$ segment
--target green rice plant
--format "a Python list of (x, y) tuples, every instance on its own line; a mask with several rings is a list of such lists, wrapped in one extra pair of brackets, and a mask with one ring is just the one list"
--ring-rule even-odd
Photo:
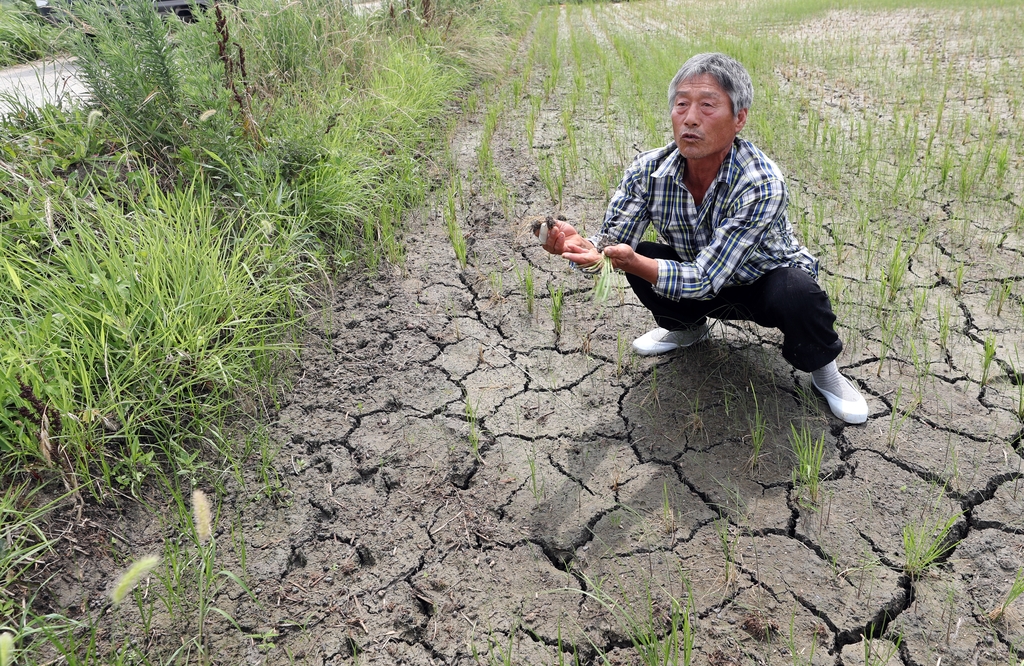
[(625, 369), (625, 360), (630, 349), (628, 339), (619, 332), (618, 331), (616, 341), (615, 376), (620, 377)]
[(865, 666), (889, 666), (893, 659), (899, 653), (899, 647), (902, 641), (902, 636), (898, 635), (894, 641), (881, 644), (876, 638), (872, 636), (872, 630), (870, 629), (864, 634), (862, 643), (864, 652), (864, 662)]
[(712, 523), (722, 552), (724, 565), (724, 581), (727, 586), (731, 586), (736, 579), (737, 575), (735, 568), (736, 550), (736, 544), (739, 536), (733, 534), (728, 519), (723, 516), (721, 516)]
[(896, 243), (886, 269), (883, 274), (883, 282), (884, 300), (890, 303), (894, 302), (901, 288), (907, 272), (909, 258), (909, 253), (904, 253), (902, 238), (899, 238)]
[(550, 299), (550, 311), (555, 334), (560, 336), (562, 328), (564, 297), (565, 293), (564, 288), (560, 285), (556, 287), (549, 283), (548, 288)]
[(791, 423), (790, 441), (798, 462), (793, 473), (793, 482), (799, 495), (806, 489), (808, 499), (812, 505), (817, 504), (820, 485), (820, 471), (824, 453), (825, 431), (815, 440), (806, 424), (802, 424), (799, 430)]
[(594, 277), (594, 284), (592, 292), (592, 298), (594, 302), (601, 303), (606, 302), (614, 286), (615, 270), (611, 259), (602, 253), (600, 257), (598, 269)]
[(813, 666), (814, 662), (814, 655), (816, 651), (819, 637), (817, 629), (813, 632), (809, 647), (808, 655), (804, 656), (802, 650), (797, 646), (796, 633), (796, 608), (791, 612), (788, 634), (784, 641), (792, 659), (794, 666)]
[(903, 569), (913, 579), (919, 578), (922, 573), (936, 564), (938, 560), (952, 550), (960, 542), (951, 540), (951, 530), (962, 515), (962, 511), (944, 519), (940, 516), (933, 518), (925, 517), (921, 521), (907, 524), (902, 531), (905, 554)]
[(663, 498), (661, 510), (661, 519), (663, 531), (667, 534), (672, 534), (678, 528), (676, 513), (671, 504), (667, 482), (663, 482)]
[(982, 368), (981, 387), (987, 384), (991, 367), (996, 355), (996, 339), (994, 334), (988, 334), (984, 341), (982, 363)]
[(1012, 292), (1013, 282), (1009, 280), (1004, 280), (999, 285), (992, 293), (989, 299), (988, 305), (994, 308), (996, 316), (1000, 316), (1004, 305), (1011, 296)]
[(990, 621), (995, 622), (1005, 618), (1008, 607), (1018, 598), (1024, 595), (1024, 568), (1020, 568), (1016, 574), (1000, 605), (988, 613), (986, 616)]
[(481, 139), (477, 149), (478, 163), (478, 168), (485, 181), (492, 179), (496, 170), (491, 149), (491, 142), (497, 127), (499, 116), (502, 110), (500, 101), (488, 107), (484, 115), (483, 128)]
[(492, 631), (487, 638), (487, 647), (486, 654), (479, 653), (474, 639), (469, 642), (470, 655), (477, 664), (483, 664), (487, 666), (512, 666), (516, 663), (513, 646), (515, 641), (516, 634), (519, 630), (519, 624), (518, 619), (509, 632), (507, 639), (507, 644), (496, 638)]
[(514, 271), (524, 295), (526, 303), (527, 312), (532, 315), (533, 314), (535, 298), (534, 277), (531, 264), (527, 263), (524, 270), (520, 271), (518, 264), (514, 267)]
[(1020, 359), (1019, 350), (1015, 348), (1015, 353), (1017, 361), (1015, 365), (1010, 361), (1010, 370), (1012, 377), (1012, 382), (1017, 388), (1018, 397), (1015, 412), (1018, 419), (1024, 424), (1024, 364), (1022, 364)]
[(530, 471), (529, 488), (536, 502), (539, 503), (544, 496), (545, 490), (545, 482), (543, 478), (538, 479), (537, 461), (537, 452), (535, 446), (527, 457), (528, 466)]
[(903, 390), (901, 385), (897, 390), (892, 402), (887, 440), (887, 447), (895, 450), (898, 434), (901, 430), (904, 423), (917, 406), (917, 402), (915, 402), (908, 408), (901, 411), (900, 406)]
[[(632, 645), (639, 663), (645, 666), (689, 666), (693, 661), (694, 637), (691, 616), (694, 611), (692, 595), (688, 589), (686, 601), (682, 602), (666, 592), (664, 602), (668, 608), (660, 608), (662, 600), (654, 595), (648, 581), (643, 596), (632, 599), (624, 590), (616, 597), (606, 590), (606, 586), (583, 575), (589, 590), (561, 590), (591, 598), (615, 620)], [(607, 658), (596, 644), (590, 641), (604, 663), (609, 663)]]
[(449, 188), (447, 195), (447, 204), (444, 210), (444, 219), (446, 231), (460, 268), (465, 269), (467, 265), (468, 253), (467, 242), (459, 224), (458, 219), (455, 213), (455, 195), (453, 189)]
[(467, 398), (465, 405), (465, 414), (467, 419), (469, 431), (468, 432), (468, 439), (471, 453), (476, 460), (482, 463), (483, 461), (479, 451), (480, 445), (480, 435), (478, 419), (478, 411)]
[(760, 457), (761, 449), (764, 443), (767, 431), (767, 420), (760, 407), (752, 381), (750, 385), (755, 407), (753, 421), (751, 425), (751, 431), (750, 435), (751, 443), (751, 453), (747, 463), (747, 468), (752, 471), (756, 470), (760, 462)]
[(937, 304), (939, 333), (939, 347), (944, 351), (948, 351), (948, 340), (950, 329), (950, 322), (951, 310), (950, 306), (944, 304), (940, 297)]
[(549, 154), (545, 153), (538, 158), (538, 173), (547, 190), (553, 204), (559, 205), (562, 199), (565, 181), (564, 176), (564, 168), (560, 167), (556, 168), (553, 157)]

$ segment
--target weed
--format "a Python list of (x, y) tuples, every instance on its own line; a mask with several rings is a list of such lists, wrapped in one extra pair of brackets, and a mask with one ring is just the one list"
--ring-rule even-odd
[(0, 634), (0, 666), (11, 666), (14, 658), (14, 636), (9, 632), (5, 631)]
[(134, 562), (131, 566), (116, 582), (111, 592), (111, 601), (114, 606), (120, 605), (120, 604), (130, 591), (160, 563), (160, 558), (154, 555), (144, 557)]

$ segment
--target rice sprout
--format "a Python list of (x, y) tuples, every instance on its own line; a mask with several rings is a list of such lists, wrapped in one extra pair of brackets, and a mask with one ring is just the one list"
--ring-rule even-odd
[(593, 290), (593, 301), (602, 303), (607, 300), (613, 288), (613, 276), (615, 272), (611, 258), (602, 253), (599, 263), (600, 267), (596, 274)]

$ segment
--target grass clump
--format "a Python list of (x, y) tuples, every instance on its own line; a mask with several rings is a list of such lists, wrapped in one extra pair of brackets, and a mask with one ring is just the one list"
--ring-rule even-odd
[(0, 67), (6, 67), (42, 58), (55, 52), (60, 47), (60, 33), (59, 29), (43, 20), (36, 11), (33, 3), (19, 1), (0, 3)]
[(817, 504), (819, 495), (820, 483), (820, 473), (824, 452), (825, 432), (815, 439), (805, 424), (798, 431), (795, 425), (791, 425), (790, 441), (797, 460), (797, 464), (793, 472), (793, 481), (799, 493), (805, 490), (811, 504)]
[(944, 519), (942, 517), (928, 518), (906, 525), (902, 532), (905, 552), (904, 571), (916, 580), (928, 569), (936, 564), (944, 555), (952, 550), (960, 542), (951, 536), (952, 529), (963, 514), (957, 513)]

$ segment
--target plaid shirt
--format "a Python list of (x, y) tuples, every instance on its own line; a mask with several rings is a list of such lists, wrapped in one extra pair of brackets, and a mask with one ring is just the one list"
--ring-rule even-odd
[(786, 214), (787, 192), (781, 171), (766, 155), (748, 141), (738, 137), (699, 207), (683, 183), (685, 161), (674, 144), (640, 154), (627, 170), (607, 209), (602, 232), (636, 248), (649, 224), (653, 224), (660, 238), (674, 249), (682, 261), (658, 260), (658, 280), (653, 287), (655, 292), (674, 300), (685, 298), (703, 300), (712, 298), (724, 287), (751, 283), (775, 268), (786, 266), (799, 268), (816, 278), (819, 263), (796, 239)]

